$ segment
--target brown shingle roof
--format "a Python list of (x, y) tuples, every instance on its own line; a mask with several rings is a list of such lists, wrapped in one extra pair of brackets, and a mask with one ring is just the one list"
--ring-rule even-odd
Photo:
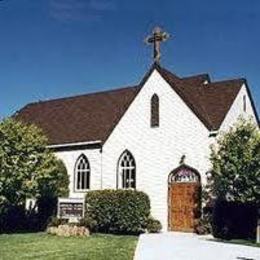
[[(155, 64), (147, 74), (141, 83), (137, 86), (73, 97), (47, 101), (29, 104), (19, 111), (15, 117), (19, 120), (28, 123), (32, 123), (43, 129), (48, 138), (50, 144), (63, 144), (80, 142), (97, 141), (105, 142), (143, 85), (152, 73), (155, 68), (171, 86), (209, 130), (214, 130), (219, 128), (223, 120), (239, 91), (242, 85), (245, 81), (241, 79), (211, 83), (208, 75), (206, 74), (184, 78), (180, 78), (168, 71)], [(210, 82), (205, 86), (204, 81)]]
[(50, 145), (92, 141), (104, 141), (122, 116), (140, 89), (139, 87), (129, 87), (116, 90), (109, 91), (73, 97), (47, 101), (29, 104), (19, 111), (16, 117), (17, 119), (27, 123), (32, 123), (43, 129), (49, 140)]
[[(193, 77), (185, 78), (176, 80), (176, 76), (170, 72), (162, 68), (159, 68), (160, 73), (164, 78), (172, 87), (177, 93), (204, 124), (208, 129), (213, 130), (217, 130), (220, 126), (239, 91), (244, 82), (246, 85), (246, 81), (243, 79), (238, 79), (216, 82), (211, 83), (209, 77), (205, 75), (201, 75)], [(204, 83), (206, 79), (209, 83), (205, 84)]]

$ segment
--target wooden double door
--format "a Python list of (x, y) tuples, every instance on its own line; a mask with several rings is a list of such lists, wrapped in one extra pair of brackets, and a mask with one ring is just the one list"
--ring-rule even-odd
[(195, 225), (198, 220), (200, 216), (200, 195), (201, 187), (199, 182), (174, 182), (169, 184), (169, 199), (168, 197), (169, 205), (169, 230), (173, 231), (190, 232), (194, 232)]

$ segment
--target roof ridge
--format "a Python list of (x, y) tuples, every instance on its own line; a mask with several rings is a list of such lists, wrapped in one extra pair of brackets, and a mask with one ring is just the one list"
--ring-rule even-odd
[(221, 84), (230, 82), (239, 81), (245, 82), (247, 81), (246, 78), (240, 77), (242, 78), (235, 78), (231, 79), (219, 80), (208, 83), (207, 86), (213, 84)]
[(171, 76), (172, 76), (179, 80), (182, 80), (182, 78), (181, 78), (169, 70), (164, 68), (164, 67), (159, 66), (159, 70), (160, 70), (164, 73), (169, 73), (170, 75)]
[(180, 78), (184, 80), (194, 78), (198, 77), (205, 76), (209, 77), (210, 75), (207, 73), (201, 73), (199, 74), (195, 74), (188, 76), (187, 76)]

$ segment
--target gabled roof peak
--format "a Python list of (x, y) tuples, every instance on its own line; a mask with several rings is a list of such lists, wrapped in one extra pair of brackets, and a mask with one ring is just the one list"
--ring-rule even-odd
[[(34, 124), (42, 128), (49, 139), (49, 144), (63, 144), (99, 140), (105, 142), (138, 94), (140, 90), (155, 69), (180, 97), (190, 109), (201, 121), (209, 130), (215, 130), (219, 128), (225, 116), (229, 110), (242, 85), (246, 81), (243, 79), (239, 79), (217, 82), (210, 82), (209, 74), (203, 74), (181, 78), (161, 66), (157, 63), (154, 63), (141, 81), (137, 86), (123, 88), (71, 97), (32, 103), (26, 106), (15, 115), (16, 118), (25, 122)], [(202, 83), (209, 78), (209, 82), (206, 87)]]
[[(211, 82), (208, 74), (197, 75), (181, 78), (166, 69), (165, 69), (160, 66), (155, 66), (159, 73), (180, 97), (193, 112), (209, 130), (215, 130), (219, 128), (227, 113), (232, 105), (234, 100), (242, 86), (243, 82), (239, 79), (229, 80), (215, 83)], [(209, 80), (205, 88), (204, 84), (205, 80)]]

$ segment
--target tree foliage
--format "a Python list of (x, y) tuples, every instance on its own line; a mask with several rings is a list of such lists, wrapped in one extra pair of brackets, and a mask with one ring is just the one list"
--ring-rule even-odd
[(52, 197), (65, 195), (68, 191), (68, 182), (69, 182), (66, 170), (61, 161), (57, 160), (55, 156), (47, 148), (47, 140), (40, 129), (32, 125), (26, 125), (13, 119), (8, 118), (0, 122), (0, 206), (4, 204), (15, 206), (23, 206), (26, 198), (34, 198), (39, 199), (45, 196)]
[(238, 122), (231, 128), (229, 132), (223, 134), (217, 139), (217, 143), (211, 149), (211, 161), (213, 166), (213, 170), (209, 179), (209, 189), (212, 195), (217, 198), (229, 201), (242, 202), (242, 203), (249, 202), (260, 203), (260, 135), (259, 128), (254, 124), (252, 120), (247, 120), (240, 118)]

